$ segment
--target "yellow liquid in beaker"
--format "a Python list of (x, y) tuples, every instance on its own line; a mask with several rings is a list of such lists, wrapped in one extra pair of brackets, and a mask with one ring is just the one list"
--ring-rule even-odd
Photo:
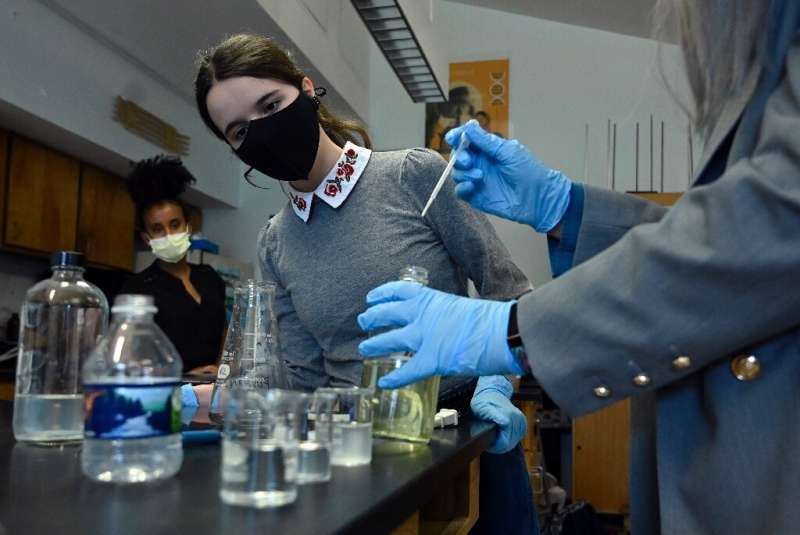
[(362, 378), (362, 386), (374, 388), (373, 405), (373, 436), (422, 443), (428, 443), (432, 436), (440, 379), (438, 375), (395, 390), (381, 390), (377, 383), (380, 378), (403, 365), (410, 357), (403, 355), (394, 355), (388, 357), (365, 360)]

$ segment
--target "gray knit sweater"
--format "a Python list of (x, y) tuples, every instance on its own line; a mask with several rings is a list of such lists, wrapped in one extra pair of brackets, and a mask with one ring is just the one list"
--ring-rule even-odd
[(263, 279), (277, 284), (276, 311), (279, 323), (281, 347), (293, 388), (308, 390), (327, 385), (339, 386), (360, 383), (362, 365), (357, 346), (366, 336), (357, 325), (356, 316), (366, 308), (365, 297), (368, 291), (383, 283), (397, 279), (400, 271), (406, 264), (428, 268), (431, 287), (452, 293), (466, 295), (468, 279), (472, 280), (481, 297), (502, 300), (514, 299), (531, 288), (529, 282), (512, 261), (487, 218), (456, 198), (452, 181), (447, 182), (425, 219), (420, 217), (421, 211), (446, 163), (437, 153), (422, 148), (402, 151), (374, 152), (346, 201), (335, 209), (315, 197), (307, 223), (299, 218), (288, 203), (262, 230), (259, 236), (259, 256)]

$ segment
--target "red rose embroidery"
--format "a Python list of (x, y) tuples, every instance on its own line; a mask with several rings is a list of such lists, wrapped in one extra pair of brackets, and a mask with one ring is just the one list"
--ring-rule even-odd
[(339, 190), (335, 184), (328, 184), (325, 189), (325, 194), (329, 196), (334, 197), (338, 194)]
[(305, 211), (305, 210), (307, 206), (306, 201), (301, 197), (295, 197), (294, 202), (297, 208), (301, 211)]
[(346, 157), (347, 156), (350, 158), (352, 158), (356, 156), (356, 152), (354, 149), (350, 148), (346, 153)]
[(346, 163), (343, 166), (344, 173), (345, 173), (348, 179), (349, 179), (350, 175), (352, 175), (354, 171), (354, 169), (350, 164)]
[(339, 167), (337, 170), (337, 176), (342, 176), (344, 175), (344, 171), (342, 167)]

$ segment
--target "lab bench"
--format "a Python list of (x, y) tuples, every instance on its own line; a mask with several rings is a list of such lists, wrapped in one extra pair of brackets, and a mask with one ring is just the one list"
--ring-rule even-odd
[(156, 484), (120, 486), (92, 482), (81, 474), (79, 446), (47, 448), (15, 443), (12, 432), (12, 403), (0, 400), (0, 473), (5, 481), (0, 487), (0, 535), (24, 533), (71, 535), (184, 534), (189, 535), (271, 533), (275, 534), (384, 533), (466, 533), (477, 518), (479, 467), (478, 456), (494, 441), (495, 425), (484, 421), (464, 420), (456, 428), (436, 429), (431, 444), (408, 451), (403, 443), (384, 442), (376, 445), (371, 465), (353, 468), (333, 467), (333, 477), (329, 483), (300, 486), (296, 503), (286, 507), (272, 510), (257, 510), (224, 505), (218, 497), (220, 444), (185, 446), (182, 468), (176, 477)]

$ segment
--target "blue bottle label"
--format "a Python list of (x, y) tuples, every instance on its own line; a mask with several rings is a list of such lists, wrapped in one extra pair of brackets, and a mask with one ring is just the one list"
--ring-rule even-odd
[(137, 439), (163, 436), (179, 432), (181, 427), (181, 394), (178, 382), (139, 385), (99, 384), (84, 384), (84, 437), (94, 439)]

